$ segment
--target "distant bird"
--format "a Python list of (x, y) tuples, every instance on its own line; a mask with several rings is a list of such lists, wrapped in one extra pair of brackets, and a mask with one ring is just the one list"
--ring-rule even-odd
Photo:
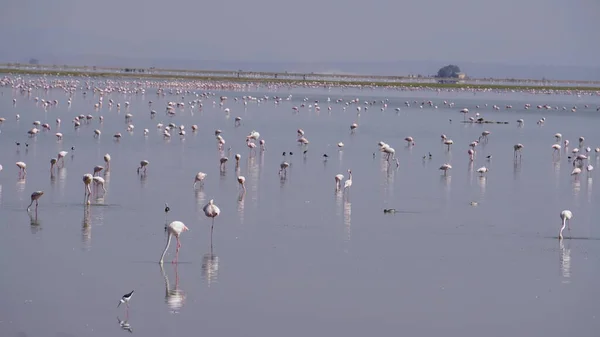
[(105, 182), (104, 178), (103, 178), (99, 176), (95, 176), (94, 178), (93, 176), (93, 181), (97, 187), (99, 185), (102, 189), (105, 194), (106, 192), (105, 186)]
[(51, 158), (50, 162), (51, 164), (51, 168), (50, 166), (51, 173), (53, 173), (53, 169), (57, 162), (57, 159), (55, 158)]
[(93, 179), (93, 175), (88, 173), (87, 173), (83, 175), (82, 181), (84, 182), (85, 196), (91, 195), (91, 191), (90, 184), (92, 183)]
[(167, 227), (168, 233), (168, 237), (166, 245), (164, 250), (161, 256), (159, 263), (162, 264), (165, 255), (169, 247), (172, 237), (175, 236), (177, 243), (176, 254), (175, 259), (171, 262), (173, 263), (177, 262), (178, 258), (178, 253), (181, 246), (179, 239), (179, 236), (185, 231), (189, 231), (188, 227), (186, 227), (184, 223), (179, 221), (172, 221)]
[(238, 175), (237, 180), (244, 193), (246, 192), (245, 181), (245, 177), (243, 176), (239, 176)]
[(105, 168), (102, 166), (98, 165), (96, 166), (95, 166), (93, 170), (93, 174), (94, 176), (99, 175), (99, 173)]
[(219, 161), (220, 161), (220, 170), (223, 171), (225, 170), (227, 161), (228, 161), (228, 158), (226, 157), (221, 157)]
[(211, 233), (211, 240), (212, 238), (212, 234), (214, 226), (214, 221), (216, 217), (220, 215), (220, 210), (218, 206), (214, 204), (214, 200), (212, 198), (203, 208), (203, 210), (206, 216), (212, 218)]
[(341, 190), (341, 182), (344, 178), (344, 175), (342, 174), (338, 174), (334, 177), (336, 186), (335, 190), (336, 188), (336, 192), (337, 191)]
[(352, 123), (350, 127), (351, 133), (354, 133), (357, 128), (358, 128), (358, 124), (356, 123)]
[(117, 308), (122, 304), (126, 304), (128, 308), (128, 304), (132, 296), (134, 291), (132, 290), (130, 293), (123, 295), (118, 304)]
[(349, 191), (349, 190), (352, 185), (352, 172), (349, 168), (348, 171), (349, 176), (347, 180), (345, 181), (344, 186), (344, 191)]
[(279, 176), (280, 175), (281, 175), (283, 171), (283, 175), (284, 177), (287, 176), (287, 168), (289, 167), (289, 163), (285, 161), (280, 164)]
[(488, 155), (486, 158), (488, 161), (492, 159), (492, 155)]
[(522, 156), (522, 150), (524, 146), (522, 144), (518, 143), (519, 144), (514, 145), (514, 159), (517, 159), (517, 155), (520, 160)]
[(26, 176), (26, 164), (24, 162), (20, 161), (15, 163), (17, 164), (16, 165), (19, 169), (19, 175), (23, 174), (23, 176)]
[(110, 164), (111, 158), (110, 154), (106, 153), (108, 154), (105, 154), (103, 158), (106, 164), (106, 168), (105, 172), (110, 170)]
[(35, 209), (37, 213), (38, 203), (39, 198), (45, 193), (42, 191), (36, 191), (31, 194), (31, 202), (27, 208), (28, 213), (30, 210), (30, 208), (34, 202), (35, 200)]
[[(167, 222), (167, 217), (170, 210), (170, 208), (168, 204), (169, 203), (165, 203), (165, 209), (164, 207), (165, 217), (165, 223)], [(167, 230), (167, 226), (165, 225), (165, 230)]]
[(444, 171), (444, 175), (447, 175), (447, 172), (452, 169), (452, 166), (450, 164), (446, 163), (444, 164), (438, 169)]
[(391, 213), (396, 213), (396, 210), (392, 208), (388, 209), (384, 209), (383, 212), (386, 213), (390, 214)]
[(482, 176), (488, 172), (490, 170), (486, 167), (484, 166), (477, 169), (478, 174), (479, 172), (481, 176)]
[(563, 238), (563, 234), (562, 236), (563, 231), (567, 225), (570, 232), (570, 220), (572, 219), (573, 215), (571, 211), (569, 210), (564, 210), (560, 213), (560, 217), (562, 221), (562, 226), (559, 233), (559, 240), (562, 240)]
[(69, 153), (66, 151), (61, 151), (58, 153), (57, 160), (57, 164), (62, 158), (62, 163), (64, 167), (64, 157)]
[(150, 163), (146, 160), (142, 160), (140, 163), (140, 167), (137, 168), (137, 173), (139, 174), (141, 169), (143, 168), (143, 173), (146, 174), (147, 165)]
[(195, 177), (194, 179), (194, 183), (193, 187), (195, 188), (197, 183), (200, 183), (201, 186), (203, 186), (203, 182), (207, 175), (205, 174), (207, 173), (199, 172), (198, 172)]

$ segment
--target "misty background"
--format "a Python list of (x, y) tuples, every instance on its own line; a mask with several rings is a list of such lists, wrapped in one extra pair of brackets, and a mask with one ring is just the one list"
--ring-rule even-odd
[(600, 0), (507, 0), (503, 1), (473, 0), (410, 0), (399, 2), (376, 0), (308, 0), (302, 1), (276, 0), (228, 0), (209, 2), (186, 0), (158, 1), (4, 0), (0, 12), (0, 63), (13, 62), (27, 63), (31, 58), (37, 58), (41, 64), (59, 64), (113, 67), (148, 67), (190, 69), (309, 72), (351, 74), (396, 75), (433, 75), (443, 65), (456, 64), (470, 77), (594, 80), (600, 80), (600, 46), (597, 35), (600, 31)]

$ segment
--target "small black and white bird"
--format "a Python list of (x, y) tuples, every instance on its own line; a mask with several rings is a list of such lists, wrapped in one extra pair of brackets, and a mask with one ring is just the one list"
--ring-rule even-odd
[(117, 308), (122, 304), (126, 304), (128, 307), (128, 302), (129, 302), (132, 296), (134, 291), (132, 290), (130, 293), (123, 295), (117, 307)]
[(165, 210), (164, 208), (165, 214), (165, 231), (167, 231), (168, 221), (168, 213), (170, 210), (170, 206), (169, 208), (168, 203), (165, 203)]

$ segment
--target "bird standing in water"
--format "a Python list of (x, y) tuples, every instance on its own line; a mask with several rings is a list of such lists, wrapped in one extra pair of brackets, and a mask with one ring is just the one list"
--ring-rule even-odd
[(117, 308), (122, 304), (126, 304), (127, 308), (128, 307), (128, 303), (130, 300), (134, 291), (132, 290), (130, 293), (123, 295), (117, 307)]
[(27, 208), (28, 213), (30, 210), (30, 208), (34, 202), (35, 200), (35, 209), (37, 213), (38, 203), (38, 199), (45, 193), (42, 191), (36, 191), (31, 194), (31, 202)]
[(214, 223), (215, 217), (216, 217), (220, 214), (220, 210), (218, 206), (214, 204), (214, 200), (212, 199), (211, 199), (208, 204), (206, 204), (203, 208), (203, 210), (206, 216), (212, 218), (211, 233), (211, 241), (212, 239), (212, 235), (214, 227)]
[(563, 238), (563, 234), (562, 236), (563, 231), (567, 225), (570, 232), (570, 221), (573, 216), (572, 212), (569, 210), (564, 210), (560, 213), (560, 217), (562, 221), (562, 226), (559, 233), (559, 240), (562, 240)]

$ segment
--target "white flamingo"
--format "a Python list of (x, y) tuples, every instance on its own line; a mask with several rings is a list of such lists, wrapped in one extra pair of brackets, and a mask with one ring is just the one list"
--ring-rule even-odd
[(167, 250), (168, 250), (172, 237), (175, 236), (177, 243), (176, 254), (175, 259), (171, 262), (173, 263), (177, 262), (178, 258), (178, 253), (181, 246), (180, 242), (179, 237), (184, 231), (189, 231), (188, 227), (186, 227), (184, 223), (179, 221), (173, 221), (167, 226), (168, 236), (167, 242), (164, 250), (161, 256), (159, 263), (163, 265), (163, 260)]
[(569, 210), (564, 210), (560, 213), (560, 217), (562, 221), (562, 226), (559, 233), (559, 240), (562, 240), (563, 238), (563, 234), (562, 236), (563, 231), (567, 225), (570, 232), (570, 220), (572, 219), (573, 215), (571, 211)]

